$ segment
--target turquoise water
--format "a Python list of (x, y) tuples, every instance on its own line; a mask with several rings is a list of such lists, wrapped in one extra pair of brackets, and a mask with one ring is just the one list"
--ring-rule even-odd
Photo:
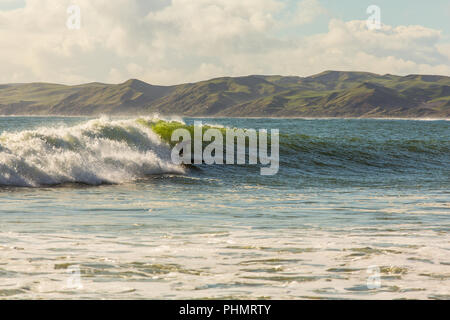
[[(135, 119), (19, 117), (0, 117), (0, 297), (9, 299), (32, 298), (146, 298), (150, 299), (221, 298), (325, 299), (344, 298), (450, 298), (450, 125), (448, 121), (385, 120), (225, 119), (200, 119), (206, 124), (226, 127), (280, 129), (280, 170), (276, 176), (261, 176), (258, 165), (201, 165), (191, 168), (173, 165), (170, 160), (170, 148), (150, 128), (139, 125)], [(380, 282), (374, 288), (370, 283), (374, 271)], [(80, 285), (75, 288), (71, 285), (75, 276)], [(182, 119), (188, 125), (195, 119)]]

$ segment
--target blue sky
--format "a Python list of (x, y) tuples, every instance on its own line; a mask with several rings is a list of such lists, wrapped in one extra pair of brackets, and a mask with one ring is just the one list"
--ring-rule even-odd
[[(166, 84), (200, 80), (217, 76), (255, 74), (277, 74), (306, 76), (326, 70), (355, 70), (399, 74), (422, 73), (450, 75), (450, 2), (446, 0), (421, 1), (415, 0), (244, 0), (116, 0), (112, 1), (80, 0), (0, 0), (0, 59), (10, 62), (0, 66), (0, 82), (41, 81), (76, 83), (91, 81), (118, 82), (133, 78), (139, 78), (152, 83)], [(366, 8), (372, 4), (380, 7), (382, 28), (378, 30), (368, 30)], [(81, 29), (68, 30), (66, 23), (68, 17), (67, 8), (75, 3), (80, 9)]]
[(448, 34), (450, 30), (450, 2), (446, 0), (421, 1), (419, 0), (378, 0), (374, 1), (358, 0), (320, 0), (323, 6), (330, 10), (332, 16), (344, 20), (351, 20), (364, 19), (364, 14), (365, 10), (368, 6), (373, 4), (378, 5), (381, 9), (383, 23), (394, 26), (414, 24), (441, 30)]
[[(442, 31), (447, 40), (450, 35), (450, 1), (446, 0), (421, 1), (421, 0), (354, 0), (319, 0), (322, 6), (327, 10), (326, 14), (310, 24), (284, 31), (291, 33), (295, 32), (303, 35), (307, 35), (326, 32), (328, 28), (328, 23), (330, 19), (334, 18), (346, 21), (357, 20), (363, 20), (367, 18), (366, 9), (371, 5), (376, 5), (380, 7), (381, 11), (382, 23), (393, 26), (408, 25), (420, 25)], [(295, 0), (283, 0), (288, 6), (289, 10), (293, 10), (299, 1)]]

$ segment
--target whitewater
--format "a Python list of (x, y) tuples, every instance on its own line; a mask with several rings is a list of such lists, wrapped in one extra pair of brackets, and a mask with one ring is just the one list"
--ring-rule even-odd
[(169, 146), (160, 139), (153, 131), (134, 120), (118, 120), (114, 121), (104, 117), (71, 127), (44, 127), (33, 130), (26, 130), (18, 132), (5, 132), (0, 137), (0, 185), (13, 186), (33, 186), (52, 185), (66, 183), (83, 183), (93, 185), (105, 183), (121, 183), (134, 180), (151, 174), (174, 173), (183, 173), (184, 169), (171, 163)]
[[(365, 119), (302, 119), (164, 118), (155, 116), (126, 118), (43, 117), (0, 117), (0, 299), (337, 299), (450, 299), (450, 122), (441, 120), (430, 121)], [(218, 128), (279, 129), (279, 172), (273, 176), (261, 176), (259, 165), (212, 165), (178, 166), (171, 163), (169, 137), (175, 128), (191, 128), (195, 120)], [(79, 274), (80, 286), (73, 286), (73, 274)], [(370, 285), (374, 276), (379, 278), (379, 286)]]

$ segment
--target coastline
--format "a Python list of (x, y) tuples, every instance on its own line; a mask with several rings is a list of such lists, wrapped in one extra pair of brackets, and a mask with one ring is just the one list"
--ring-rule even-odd
[(110, 114), (86, 115), (66, 115), (62, 114), (58, 115), (28, 114), (23, 115), (19, 114), (0, 114), (0, 116), (5, 118), (9, 117), (13, 118), (26, 117), (60, 118), (87, 118), (91, 119), (103, 117), (116, 118), (133, 118), (158, 116), (165, 117), (173, 117), (191, 119), (198, 119), (196, 118), (205, 119), (277, 119), (281, 120), (285, 119), (287, 120), (291, 119), (306, 120), (399, 120), (422, 121), (450, 121), (450, 118), (444, 117), (440, 118), (436, 117), (431, 118), (427, 117), (349, 117), (304, 117), (300, 116), (284, 117), (274, 117), (270, 116), (258, 117), (248, 117), (244, 116), (240, 117), (236, 116), (188, 116), (169, 114), (152, 113), (150, 114), (126, 114), (122, 115)]

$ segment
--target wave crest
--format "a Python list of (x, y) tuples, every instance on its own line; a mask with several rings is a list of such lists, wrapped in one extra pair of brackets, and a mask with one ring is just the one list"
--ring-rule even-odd
[(184, 169), (171, 163), (169, 146), (165, 143), (149, 128), (134, 120), (119, 120), (113, 121), (105, 117), (71, 127), (48, 128), (44, 127), (34, 130), (27, 130), (19, 132), (5, 132), (0, 137), (0, 185), (9, 186), (33, 186), (52, 185), (66, 183), (83, 183), (93, 185), (105, 183), (120, 183), (137, 179), (152, 174), (175, 173), (184, 173)]

